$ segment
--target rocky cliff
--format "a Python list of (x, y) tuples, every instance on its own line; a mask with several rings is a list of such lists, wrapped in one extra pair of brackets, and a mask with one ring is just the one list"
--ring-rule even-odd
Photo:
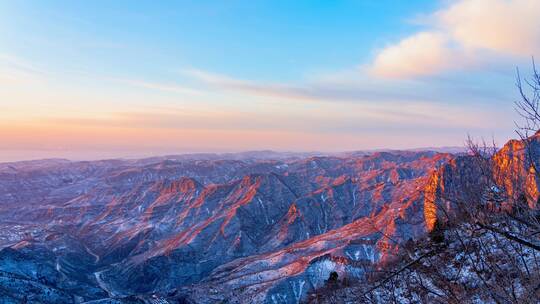
[(537, 170), (540, 159), (540, 133), (525, 140), (511, 140), (492, 155), (460, 156), (451, 160), (432, 173), (425, 189), (424, 214), (428, 229), (432, 230), (437, 220), (455, 214), (456, 209), (471, 207), (488, 203), (494, 203), (492, 197), (497, 196), (497, 205), (492, 208), (505, 208), (510, 209), (519, 200), (525, 201), (530, 208), (536, 208), (539, 197), (539, 175)]

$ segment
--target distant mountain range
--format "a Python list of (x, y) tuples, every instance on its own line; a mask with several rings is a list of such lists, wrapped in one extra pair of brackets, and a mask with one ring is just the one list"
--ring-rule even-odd
[[(415, 148), (399, 150), (393, 149), (379, 149), (363, 150), (340, 152), (320, 152), (316, 151), (306, 152), (286, 152), (267, 150), (260, 150), (240, 152), (216, 153), (192, 153), (174, 154), (134, 159), (128, 158), (113, 158), (108, 160), (118, 160), (131, 161), (137, 163), (153, 163), (164, 160), (286, 160), (299, 159), (320, 156), (330, 156), (341, 157), (360, 156), (372, 154), (378, 152), (392, 152), (396, 153), (404, 151), (414, 151), (418, 152), (425, 151), (430, 151), (442, 153), (452, 153), (457, 154), (465, 152), (465, 147), (450, 146), (448, 147), (437, 147)], [(69, 162), (69, 159), (61, 158), (50, 158), (48, 159), (42, 159), (7, 162), (0, 162), (0, 168), (8, 166), (16, 167), (25, 166), (37, 166), (40, 164), (47, 165), (58, 163)]]
[[(474, 179), (462, 149), (450, 147), (408, 151), (371, 151), (328, 154), (261, 151), (221, 154), (195, 154), (128, 160), (74, 161), (55, 159), (0, 164), (0, 298), (6, 303), (32, 302), (37, 303), (231, 303), (298, 303), (307, 299), (308, 292), (322, 288), (332, 272), (361, 281), (367, 269), (376, 269), (401, 252), (403, 244), (412, 239), (421, 239), (432, 229), (434, 202), (441, 194), (459, 193), (461, 185)], [(514, 140), (503, 147), (498, 155), (501, 167), (500, 187), (509, 191), (529, 175), (527, 165), (514, 156), (525, 152)], [(538, 191), (537, 181), (533, 180), (526, 191)], [(540, 148), (539, 138), (532, 142)]]

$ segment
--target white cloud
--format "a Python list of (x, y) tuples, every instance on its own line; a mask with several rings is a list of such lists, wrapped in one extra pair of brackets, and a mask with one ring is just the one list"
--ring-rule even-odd
[(456, 51), (451, 49), (448, 45), (449, 41), (448, 37), (444, 34), (439, 32), (420, 32), (401, 41), (398, 44), (387, 47), (378, 54), (373, 65), (372, 71), (377, 75), (381, 75), (386, 77), (397, 78), (412, 76), (421, 76), (430, 75), (438, 71), (452, 68), (455, 63), (460, 60)]
[(540, 1), (536, 0), (467, 0), (459, 2), (445, 10), (440, 11), (435, 14), (439, 24), (445, 30), (458, 42), (465, 48), (472, 48), (485, 49), (517, 56), (530, 56), (540, 51)]
[(388, 46), (378, 53), (371, 67), (371, 71), (376, 75), (391, 78), (402, 78), (432, 75), (445, 71), (459, 69), (481, 64), (486, 62), (486, 58), (498, 56), (527, 57), (540, 53), (540, 0), (461, 0), (432, 14), (428, 19), (428, 29), (405, 38), (396, 44)]

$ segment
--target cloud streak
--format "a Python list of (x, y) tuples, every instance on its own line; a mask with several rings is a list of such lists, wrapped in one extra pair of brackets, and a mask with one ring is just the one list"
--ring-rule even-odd
[(0, 53), (0, 80), (10, 83), (23, 83), (29, 80), (36, 80), (42, 78), (46, 73), (38, 68), (34, 65), (16, 56), (5, 54)]
[(201, 95), (203, 92), (190, 87), (180, 85), (172, 83), (163, 83), (143, 81), (139, 80), (123, 79), (112, 79), (113, 81), (117, 81), (128, 85), (148, 89), (175, 93), (187, 95)]
[[(491, 88), (487, 89), (475, 86), (469, 83), (458, 84), (455, 80), (451, 83), (433, 81), (425, 82), (378, 79), (365, 77), (358, 71), (344, 73), (312, 79), (299, 84), (265, 83), (246, 80), (207, 71), (190, 69), (182, 71), (182, 74), (198, 81), (208, 89), (222, 91), (226, 93), (239, 93), (247, 96), (268, 98), (282, 100), (304, 102), (337, 103), (366, 103), (381, 102), (385, 103), (398, 102), (408, 103), (421, 101), (438, 102), (446, 102), (461, 99), (475, 100), (484, 99), (492, 101), (501, 98), (501, 93)], [(422, 63), (411, 58), (409, 64), (391, 72), (396, 74), (413, 73), (416, 66)], [(435, 64), (441, 56), (431, 58)], [(388, 54), (397, 58), (400, 54)], [(432, 39), (428, 37), (419, 39)], [(390, 64), (387, 68), (393, 68)]]

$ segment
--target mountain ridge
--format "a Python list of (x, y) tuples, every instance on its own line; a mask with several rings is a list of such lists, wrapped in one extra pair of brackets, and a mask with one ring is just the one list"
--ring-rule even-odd
[[(241, 302), (296, 303), (305, 299), (309, 290), (320, 288), (332, 271), (353, 279), (361, 279), (367, 267), (378, 267), (392, 260), (406, 240), (420, 238), (431, 230), (429, 214), (429, 186), (440, 192), (441, 179), (433, 180), (449, 165), (466, 156), (453, 156), (445, 153), (404, 151), (400, 152), (378, 152), (366, 155), (346, 157), (312, 157), (286, 161), (188, 160), (128, 161), (106, 161), (59, 164), (52, 168), (36, 168), (22, 173), (8, 172), (1, 173), (10, 178), (0, 180), (0, 197), (4, 198), (0, 222), (4, 231), (0, 237), (0, 258), (14, 250), (35, 256), (43, 256), (53, 267), (54, 276), (60, 278), (51, 283), (54, 288), (65, 285), (89, 284), (88, 292), (72, 291), (72, 299), (94, 300), (114, 298), (118, 301), (149, 301), (153, 298), (211, 303), (232, 299)], [(34, 196), (12, 196), (13, 190), (23, 184)], [(0, 271), (15, 262), (8, 258), (0, 267)], [(32, 280), (37, 280), (31, 272), (21, 274)], [(75, 258), (81, 261), (78, 266), (71, 261)]]

